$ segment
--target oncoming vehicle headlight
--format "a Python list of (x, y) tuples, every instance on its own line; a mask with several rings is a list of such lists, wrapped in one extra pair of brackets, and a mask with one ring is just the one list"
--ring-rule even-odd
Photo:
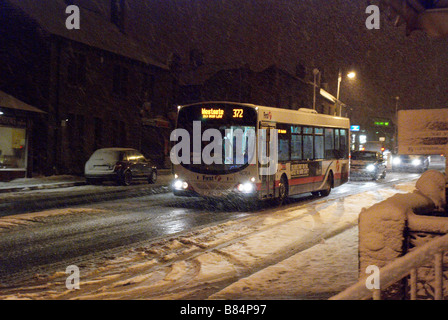
[(412, 162), (413, 165), (416, 166), (420, 165), (421, 164), (421, 160), (419, 159), (414, 159)]
[(248, 183), (244, 183), (238, 184), (237, 188), (239, 192), (246, 193), (250, 193), (254, 190), (254, 186), (253, 183), (247, 182)]
[(393, 157), (393, 164), (398, 165), (401, 163), (401, 159), (399, 157), (395, 157), (394, 159)]
[(179, 190), (184, 190), (188, 188), (188, 183), (179, 179), (178, 179), (174, 181), (173, 184), (174, 189)]
[(371, 164), (366, 167), (367, 171), (370, 171), (371, 172), (375, 170), (375, 166), (372, 164)]

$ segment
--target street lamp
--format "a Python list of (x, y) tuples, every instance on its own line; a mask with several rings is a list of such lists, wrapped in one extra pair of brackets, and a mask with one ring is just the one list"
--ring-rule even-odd
[(356, 77), (356, 73), (354, 72), (349, 72), (347, 75), (348, 78), (352, 79)]
[(401, 97), (397, 96), (395, 98), (396, 101), (395, 106), (395, 126), (394, 130), (395, 136), (394, 142), (395, 148), (395, 152), (399, 151), (398, 150), (398, 114), (399, 102), (400, 98)]
[[(313, 110), (317, 109), (316, 108), (316, 95), (317, 79), (319, 75), (320, 77), (320, 70), (316, 68), (314, 69), (313, 70), (314, 81), (313, 96)], [(320, 83), (320, 80), (319, 81)]]
[[(340, 100), (339, 102), (340, 93), (340, 89), (342, 78), (342, 74), (341, 69), (339, 69), (338, 78), (337, 95), (336, 97), (339, 111), (339, 116), (341, 115)], [(356, 77), (356, 73), (352, 71), (348, 73), (347, 76), (349, 79), (353, 79)]]

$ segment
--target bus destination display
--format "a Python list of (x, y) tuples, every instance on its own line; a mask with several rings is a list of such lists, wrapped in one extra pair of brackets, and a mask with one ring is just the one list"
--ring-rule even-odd
[[(201, 108), (201, 112), (202, 118), (207, 119), (223, 119), (224, 115), (224, 111), (223, 109), (215, 108)], [(243, 118), (244, 116), (244, 110), (242, 109), (233, 109), (233, 112), (232, 117), (235, 118)]]

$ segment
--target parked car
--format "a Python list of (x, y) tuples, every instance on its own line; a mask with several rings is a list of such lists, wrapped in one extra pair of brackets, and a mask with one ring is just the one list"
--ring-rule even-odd
[(394, 155), (392, 159), (392, 171), (410, 171), (423, 172), (427, 170), (429, 166), (430, 160), (429, 156), (421, 155)]
[(97, 183), (105, 181), (114, 181), (120, 184), (128, 186), (136, 179), (146, 179), (150, 183), (156, 182), (157, 178), (157, 168), (152, 162), (144, 157), (139, 151), (131, 148), (103, 148), (95, 151), (85, 165), (85, 176), (87, 183)]
[(355, 151), (351, 153), (350, 172), (350, 178), (367, 178), (375, 180), (382, 179), (386, 178), (386, 163), (381, 153), (373, 151)]

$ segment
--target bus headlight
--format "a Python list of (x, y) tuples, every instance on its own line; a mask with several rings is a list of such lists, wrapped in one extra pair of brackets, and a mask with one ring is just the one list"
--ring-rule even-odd
[(375, 166), (372, 164), (371, 164), (366, 167), (367, 171), (371, 172), (375, 170)]
[(173, 184), (174, 189), (179, 190), (184, 190), (188, 188), (188, 183), (179, 179), (178, 179), (174, 181)]
[(254, 188), (254, 185), (252, 183), (248, 182), (246, 183), (238, 184), (237, 189), (240, 192), (245, 193), (249, 193), (253, 192)]
[(415, 166), (419, 166), (421, 164), (421, 160), (419, 159), (414, 159), (412, 162), (413, 165)]
[(394, 159), (393, 157), (393, 164), (395, 165), (399, 165), (401, 163), (401, 159), (399, 157), (395, 157)]

